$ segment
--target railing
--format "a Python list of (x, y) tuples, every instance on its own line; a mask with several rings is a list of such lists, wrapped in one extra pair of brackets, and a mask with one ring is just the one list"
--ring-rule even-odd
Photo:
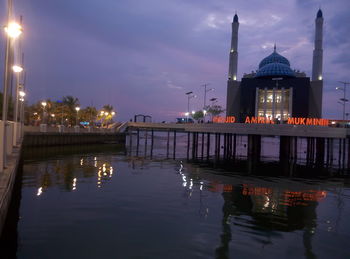
[(10, 121), (7, 121), (6, 125), (4, 125), (3, 121), (0, 121), (0, 172), (2, 172), (5, 168), (7, 164), (7, 157), (13, 153), (13, 148), (19, 146), (22, 141), (23, 133), (23, 128), (22, 123)]
[(112, 126), (108, 128), (87, 127), (85, 128), (77, 126), (71, 127), (65, 127), (60, 125), (56, 126), (51, 126), (44, 124), (43, 124), (39, 126), (24, 126), (24, 132), (32, 132), (53, 133), (83, 133), (81, 134), (88, 133), (118, 133), (122, 125), (124, 124), (120, 123), (116, 123)]

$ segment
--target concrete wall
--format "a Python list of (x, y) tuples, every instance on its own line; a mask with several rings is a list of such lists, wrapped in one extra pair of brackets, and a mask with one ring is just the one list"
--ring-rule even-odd
[(1, 235), (5, 222), (7, 215), (8, 210), (11, 200), (13, 191), (13, 187), (15, 182), (17, 170), (20, 158), (21, 148), (22, 147), (18, 147), (14, 148), (12, 153), (8, 156), (7, 161), (7, 165), (3, 172), (1, 173), (0, 174), (0, 235)]
[(51, 133), (29, 132), (25, 132), (23, 143), (23, 147), (38, 146), (50, 146), (69, 145), (92, 144), (103, 144), (108, 143), (125, 144), (126, 135), (123, 133), (62, 133)]

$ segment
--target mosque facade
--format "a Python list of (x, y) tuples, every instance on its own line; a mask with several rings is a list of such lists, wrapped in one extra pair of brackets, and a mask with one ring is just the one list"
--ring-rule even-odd
[(239, 22), (237, 14), (234, 17), (232, 25), (232, 34), (229, 64), (229, 69), (227, 85), (227, 99), (226, 106), (227, 116), (235, 116), (238, 122), (243, 122), (247, 116), (254, 117), (264, 117), (270, 120), (278, 121), (282, 123), (291, 117), (314, 118), (322, 118), (322, 103), (323, 81), (322, 67), (323, 57), (322, 41), (323, 37), (323, 15), (321, 9), (317, 13), (315, 23), (315, 40), (313, 54), (312, 77), (307, 77), (305, 73), (292, 69), (289, 60), (278, 53), (275, 45), (273, 53), (265, 58), (260, 62), (257, 71), (244, 75), (240, 82), (237, 75), (238, 61), (238, 34)]

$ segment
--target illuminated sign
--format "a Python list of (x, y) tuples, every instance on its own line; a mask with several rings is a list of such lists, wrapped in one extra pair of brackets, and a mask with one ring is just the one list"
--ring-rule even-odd
[[(329, 124), (329, 120), (327, 119), (315, 118), (300, 118), (292, 117), (288, 119), (286, 124), (297, 125), (311, 125), (324, 126), (328, 126)], [(244, 123), (249, 124), (275, 124), (275, 121), (267, 117), (253, 117), (247, 116)], [(214, 118), (213, 116), (213, 122), (216, 123), (234, 123), (237, 121), (236, 120), (235, 116), (229, 116), (223, 117), (219, 116), (215, 116)]]
[(262, 124), (274, 124), (274, 121), (268, 118), (264, 117), (251, 117), (247, 116), (245, 120), (245, 123), (249, 123)]
[(234, 123), (236, 120), (234, 116), (229, 116), (223, 117), (219, 116), (215, 116), (214, 118), (213, 116), (213, 122), (216, 123)]
[(288, 118), (287, 124), (300, 125), (312, 125), (327, 126), (329, 125), (329, 121), (328, 119), (310, 118), (297, 118), (291, 117), (293, 118)]

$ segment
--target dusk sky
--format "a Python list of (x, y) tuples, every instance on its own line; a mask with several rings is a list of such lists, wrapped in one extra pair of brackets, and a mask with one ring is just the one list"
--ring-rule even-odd
[[(14, 0), (15, 14), (24, 16), (24, 32), (22, 36), (27, 74), (27, 94), (30, 103), (43, 99), (59, 100), (62, 96), (71, 95), (78, 97), (82, 107), (93, 104), (99, 108), (106, 103), (115, 106), (118, 121), (129, 120), (135, 114), (141, 113), (153, 116), (155, 121), (173, 121), (187, 110), (186, 92), (192, 91), (199, 97), (191, 100), (191, 109), (200, 109), (203, 105), (203, 84), (207, 84), (216, 89), (208, 94), (208, 99), (216, 96), (223, 107), (226, 103), (226, 96), (228, 65), (231, 34), (231, 22), (236, 11), (239, 17), (238, 70), (240, 80), (243, 75), (257, 69), (259, 62), (273, 52), (273, 44), (277, 43), (277, 52), (289, 59), (292, 68), (307, 72), (307, 76), (311, 76), (315, 18), (320, 6), (324, 17), (324, 77), (323, 116), (327, 118), (340, 118), (342, 107), (336, 102), (343, 94), (334, 88), (341, 85), (337, 81), (350, 81), (350, 13), (350, 0), (317, 1), (313, 0), (234, 0), (48, 0)], [(1, 11), (1, 22), (5, 25), (5, 13)], [(0, 8), (4, 10), (4, 0)], [(0, 56), (3, 61), (3, 50)]]

